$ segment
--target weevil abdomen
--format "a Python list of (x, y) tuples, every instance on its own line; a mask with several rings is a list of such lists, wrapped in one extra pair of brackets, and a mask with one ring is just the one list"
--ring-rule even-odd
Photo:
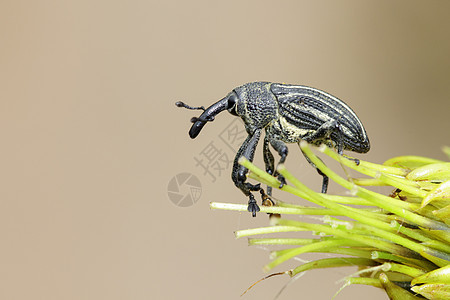
[[(301, 140), (305, 138), (324, 124), (336, 121), (340, 127), (340, 131), (335, 131), (330, 134), (329, 140), (334, 141), (341, 139), (345, 150), (349, 150), (361, 153), (367, 152), (370, 148), (370, 144), (364, 128), (361, 122), (352, 109), (342, 101), (335, 97), (327, 93), (314, 88), (304, 86), (294, 85), (278, 84), (274, 83), (271, 87), (271, 91), (277, 98), (279, 106), (279, 113), (281, 128), (283, 130), (294, 131), (297, 127), (297, 131), (300, 135)], [(327, 140), (317, 141), (320, 143), (330, 144)]]

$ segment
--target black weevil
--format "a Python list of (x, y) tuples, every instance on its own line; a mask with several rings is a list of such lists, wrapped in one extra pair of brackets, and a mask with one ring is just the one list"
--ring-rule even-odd
[[(349, 106), (337, 98), (321, 90), (306, 86), (264, 82), (254, 82), (245, 84), (234, 89), (225, 97), (207, 108), (202, 107), (192, 107), (182, 102), (175, 103), (179, 107), (204, 111), (200, 116), (190, 119), (193, 124), (189, 132), (191, 138), (196, 138), (206, 123), (213, 121), (216, 115), (227, 109), (232, 115), (241, 117), (244, 122), (246, 131), (248, 135), (236, 155), (233, 166), (232, 179), (236, 186), (249, 198), (248, 205), (248, 210), (254, 216), (260, 210), (252, 193), (261, 189), (259, 184), (255, 185), (246, 182), (248, 169), (238, 164), (239, 157), (243, 156), (252, 161), (254, 157), (255, 150), (264, 128), (265, 132), (263, 151), (265, 166), (268, 173), (278, 177), (282, 186), (285, 182), (284, 178), (275, 172), (274, 163), (274, 158), (269, 148), (269, 144), (276, 150), (281, 157), (278, 163), (284, 163), (288, 153), (287, 143), (298, 143), (303, 140), (315, 145), (325, 144), (336, 149), (342, 156), (344, 149), (360, 153), (365, 153), (369, 151), (370, 145), (366, 132), (360, 120)], [(328, 177), (316, 168), (319, 174), (323, 176), (322, 193), (326, 193), (328, 185)], [(315, 165), (305, 156), (310, 164)]]

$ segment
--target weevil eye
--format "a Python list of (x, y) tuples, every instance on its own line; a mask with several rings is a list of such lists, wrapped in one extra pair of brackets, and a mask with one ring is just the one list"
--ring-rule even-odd
[(233, 92), (229, 95), (228, 99), (227, 108), (228, 112), (232, 114), (233, 115), (238, 116), (237, 111), (237, 103), (238, 99), (237, 95)]

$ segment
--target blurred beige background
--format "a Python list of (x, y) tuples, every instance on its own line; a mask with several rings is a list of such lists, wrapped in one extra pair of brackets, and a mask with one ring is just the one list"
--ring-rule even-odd
[[(234, 118), (224, 112), (193, 141), (188, 137), (189, 119), (199, 113), (175, 108), (174, 102), (181, 99), (194, 106), (209, 105), (226, 95), (231, 89), (246, 82), (261, 80), (309, 85), (325, 90), (346, 101), (364, 122), (373, 150), (359, 157), (379, 163), (395, 155), (414, 154), (446, 159), (439, 148), (449, 143), (450, 45), (450, 1), (281, 1), (125, 1), (4, 1), (0, 3), (0, 134), (1, 138), (0, 175), (0, 299), (237, 299), (246, 288), (264, 275), (261, 267), (269, 261), (267, 250), (248, 246), (246, 240), (235, 240), (233, 230), (267, 225), (267, 216), (260, 214), (255, 220), (248, 214), (209, 210), (209, 201), (247, 202), (230, 180), (231, 165), (216, 176), (215, 182), (194, 161), (211, 142), (232, 159), (233, 152), (219, 137)], [(278, 299), (330, 299), (343, 283), (338, 281), (356, 269), (313, 270), (289, 286)], [(202, 184), (201, 198), (194, 206), (179, 208), (169, 200), (167, 188), (170, 180), (182, 171), (195, 175)], [(287, 165), (317, 191), (320, 187), (320, 177), (309, 167), (296, 147), (292, 146)], [(259, 284), (241, 299), (272, 299), (289, 280), (279, 276)], [(387, 299), (383, 292), (371, 287), (348, 287), (335, 299)], [(296, 265), (287, 263), (274, 271), (282, 271)], [(260, 147), (255, 161), (262, 165)]]

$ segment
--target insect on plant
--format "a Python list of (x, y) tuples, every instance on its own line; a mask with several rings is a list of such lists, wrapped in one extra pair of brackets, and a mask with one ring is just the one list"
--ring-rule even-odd
[[(232, 115), (241, 117), (248, 135), (238, 151), (234, 160), (232, 172), (232, 179), (235, 185), (249, 198), (248, 205), (248, 210), (254, 217), (260, 209), (252, 193), (256, 191), (262, 191), (260, 184), (253, 184), (246, 182), (248, 170), (237, 162), (243, 156), (253, 162), (255, 151), (263, 130), (265, 130), (263, 153), (266, 171), (270, 174), (277, 177), (281, 183), (280, 188), (286, 183), (285, 179), (276, 172), (274, 165), (274, 157), (270, 150), (269, 145), (280, 155), (279, 163), (284, 163), (288, 153), (287, 143), (298, 143), (303, 140), (315, 145), (325, 144), (336, 149), (341, 156), (344, 150), (348, 150), (360, 153), (365, 153), (369, 151), (370, 145), (366, 132), (360, 120), (349, 106), (337, 98), (323, 91), (306, 86), (264, 82), (253, 82), (245, 84), (234, 89), (225, 97), (207, 108), (202, 107), (192, 107), (180, 101), (175, 104), (188, 109), (205, 111), (199, 116), (191, 118), (192, 126), (188, 134), (192, 139), (196, 138), (207, 122), (213, 121), (216, 115), (223, 111), (228, 110)], [(305, 156), (309, 163), (323, 176), (322, 187), (322, 193), (326, 193), (328, 185), (328, 177), (324, 174)], [(355, 158), (356, 163), (360, 162)]]

